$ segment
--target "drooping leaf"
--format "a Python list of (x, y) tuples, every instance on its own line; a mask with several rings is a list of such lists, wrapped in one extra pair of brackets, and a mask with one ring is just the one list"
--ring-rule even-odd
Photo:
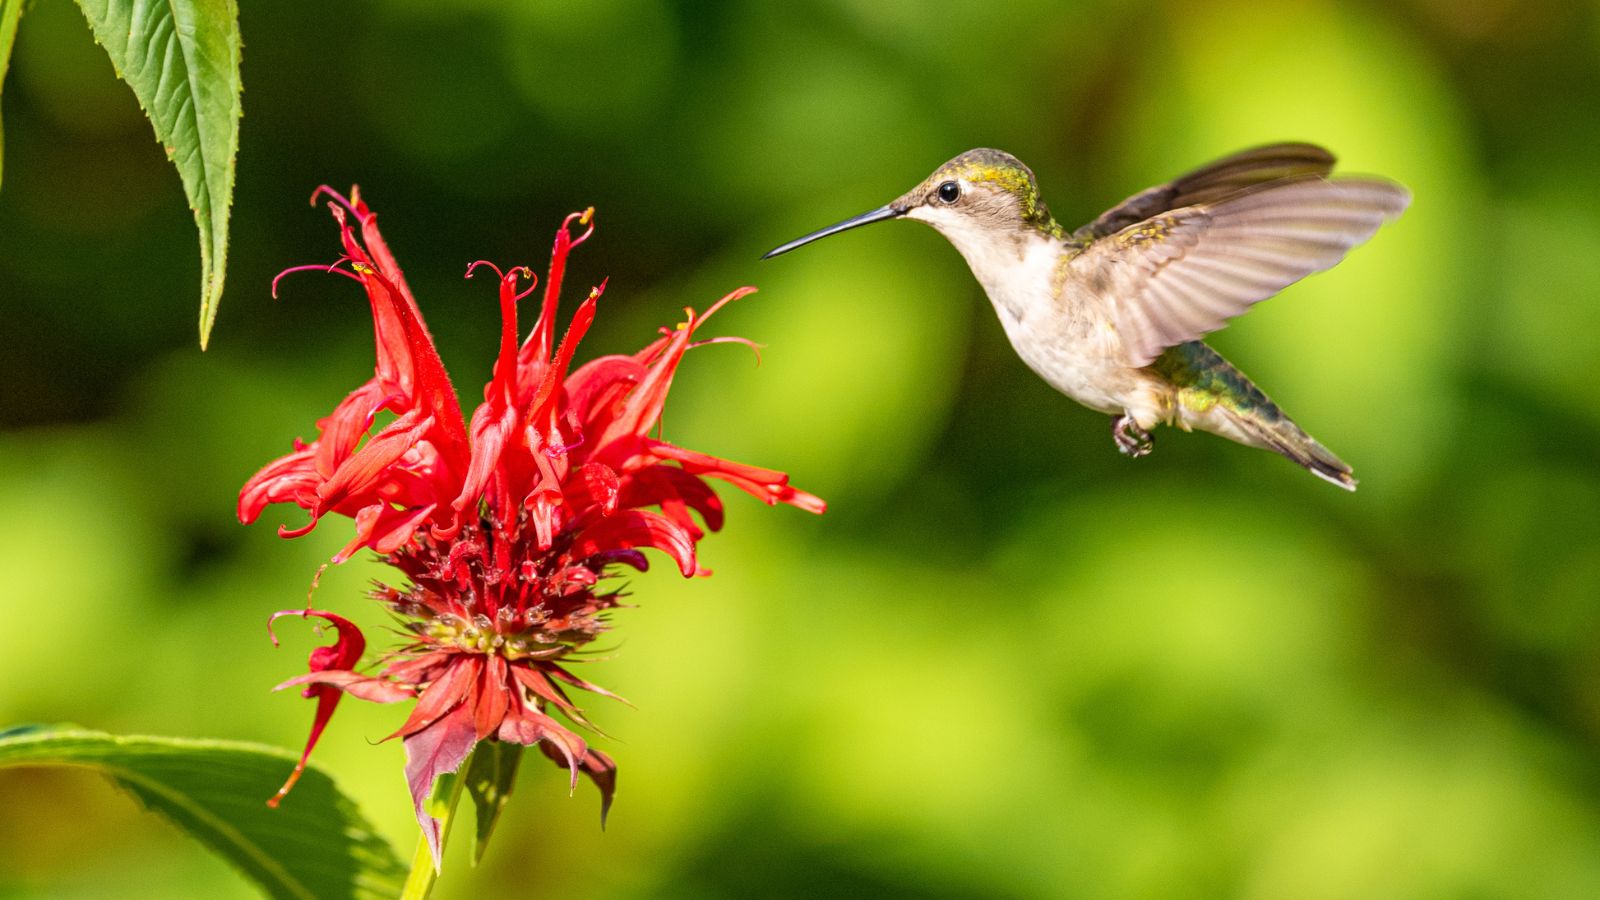
[(65, 726), (29, 726), (0, 732), (0, 766), (71, 766), (96, 770), (234, 865), (269, 896), (283, 898), (372, 898), (397, 896), (407, 872), (390, 847), (326, 775), (315, 769), (307, 769), (296, 790), (275, 810), (266, 805), (286, 769), (294, 765), (296, 754), (284, 749), (238, 742), (113, 735)]
[(131, 86), (168, 156), (178, 170), (199, 231), (202, 273), (200, 344), (206, 346), (224, 284), (240, 114), (240, 39), (236, 0), (78, 0), (97, 41), (106, 49), (118, 75)]
[(465, 787), (472, 796), (476, 815), (476, 822), (472, 858), (475, 865), (480, 862), (499, 817), (514, 790), (516, 776), (524, 747), (520, 744), (498, 741), (485, 741), (479, 743), (468, 764)]
[[(22, 10), (24, 0), (0, 0), (0, 89), (3, 89), (5, 76), (8, 69), (9, 60), (14, 44), (15, 36)], [(0, 178), (3, 178), (3, 120), (0, 120)]]

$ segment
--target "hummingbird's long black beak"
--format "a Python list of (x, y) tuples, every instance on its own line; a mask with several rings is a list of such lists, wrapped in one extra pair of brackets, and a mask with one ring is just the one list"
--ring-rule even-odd
[(764, 254), (761, 259), (769, 259), (825, 237), (860, 226), (902, 216), (905, 211), (895, 209), (892, 204), (850, 218), (786, 243)]

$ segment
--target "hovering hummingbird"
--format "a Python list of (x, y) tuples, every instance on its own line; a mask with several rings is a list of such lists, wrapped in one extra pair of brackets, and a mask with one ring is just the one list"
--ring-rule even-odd
[(1330, 268), (1408, 206), (1410, 194), (1397, 184), (1375, 178), (1329, 178), (1335, 158), (1317, 145), (1286, 143), (1247, 150), (1132, 196), (1083, 227), (1070, 232), (1055, 221), (1041, 198), (1033, 172), (1017, 158), (995, 149), (974, 149), (947, 162), (909, 192), (888, 204), (774, 248), (763, 260), (857, 226), (901, 217), (928, 222), (957, 248), (988, 295), (1015, 351), (1047, 383), (1085, 406), (1112, 415), (1111, 433), (1121, 453), (1142, 457), (1154, 448), (1149, 430), (1159, 424), (1208, 431), (1246, 445), (1276, 451), (1333, 484), (1352, 491), (1357, 484), (1349, 466), (1303, 431), (1242, 373), (1198, 339), (1306, 275)]

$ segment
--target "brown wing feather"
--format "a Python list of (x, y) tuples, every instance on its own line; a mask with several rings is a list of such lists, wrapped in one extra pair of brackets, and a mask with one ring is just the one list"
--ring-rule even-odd
[(1398, 215), (1409, 204), (1409, 193), (1394, 183), (1373, 179), (1325, 179), (1314, 175), (1274, 181), (1212, 202), (1175, 209), (1096, 241), (1071, 261), (1087, 283), (1104, 285), (1110, 314), (1130, 366), (1147, 366), (1165, 349), (1214, 331), (1255, 304), (1306, 276), (1339, 263), (1350, 249), (1369, 238), (1380, 225)]
[(1328, 176), (1336, 158), (1324, 148), (1304, 143), (1283, 143), (1249, 149), (1218, 160), (1164, 184), (1150, 188), (1128, 198), (1076, 232), (1075, 236), (1084, 242), (1113, 234), (1128, 226), (1177, 208), (1215, 201), (1264, 182), (1309, 175)]

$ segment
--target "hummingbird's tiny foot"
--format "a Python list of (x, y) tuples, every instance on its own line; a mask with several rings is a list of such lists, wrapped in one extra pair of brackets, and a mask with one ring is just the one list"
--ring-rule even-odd
[(1140, 427), (1131, 415), (1116, 416), (1112, 421), (1112, 435), (1120, 453), (1131, 458), (1138, 458), (1148, 455), (1153, 449), (1153, 440), (1149, 432)]

